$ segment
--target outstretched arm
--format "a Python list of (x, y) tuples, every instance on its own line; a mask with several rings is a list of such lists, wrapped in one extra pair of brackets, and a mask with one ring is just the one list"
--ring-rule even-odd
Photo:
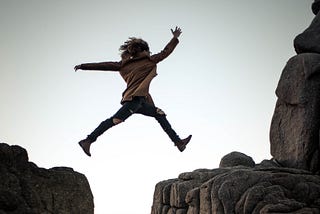
[(178, 27), (176, 27), (175, 30), (171, 29), (171, 31), (173, 35), (173, 37), (161, 52), (153, 55), (152, 54), (151, 59), (157, 63), (161, 61), (170, 55), (173, 51), (179, 42), (178, 38), (181, 34), (182, 32), (180, 28)]
[(83, 70), (93, 70), (110, 71), (119, 71), (120, 67), (120, 62), (102, 62), (98, 63), (88, 63), (77, 65), (74, 68), (75, 72), (80, 69)]

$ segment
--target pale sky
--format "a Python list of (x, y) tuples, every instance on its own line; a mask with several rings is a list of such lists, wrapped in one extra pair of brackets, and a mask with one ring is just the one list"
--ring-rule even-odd
[[(312, 0), (205, 0), (195, 1), (173, 0), (102, 1), (52, 0), (0, 0), (0, 55), (1, 67), (0, 90), (0, 141), (13, 145), (19, 145), (27, 149), (31, 161), (44, 168), (67, 166), (87, 176), (94, 196), (95, 214), (133, 214), (150, 213), (154, 188), (157, 182), (176, 177), (181, 173), (201, 168), (218, 168), (221, 157), (233, 151), (242, 152), (252, 157), (256, 163), (271, 158), (269, 150), (269, 128), (276, 101), (275, 90), (282, 70), (289, 58), (294, 56), (293, 39), (309, 26), (314, 16), (311, 11)], [(155, 119), (135, 114), (125, 122), (109, 130), (92, 145), (92, 158), (86, 157), (77, 142), (84, 138), (102, 121), (113, 115), (120, 107), (121, 94), (126, 86), (117, 72), (84, 71), (74, 72), (73, 67), (78, 64), (87, 62), (120, 61), (118, 48), (130, 36), (141, 37), (147, 41), (153, 54), (159, 52), (172, 37), (170, 29), (178, 25), (183, 30), (179, 45), (169, 57), (158, 65), (158, 75), (151, 84), (151, 93), (157, 106), (165, 111), (172, 126), (182, 138), (192, 134), (193, 138), (185, 151), (181, 154), (163, 131)]]

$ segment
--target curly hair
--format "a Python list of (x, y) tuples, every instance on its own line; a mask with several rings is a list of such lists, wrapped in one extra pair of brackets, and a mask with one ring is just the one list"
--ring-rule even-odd
[(128, 55), (133, 56), (140, 52), (145, 51), (149, 52), (150, 54), (148, 43), (145, 41), (139, 38), (133, 37), (129, 37), (129, 39), (128, 40), (124, 42), (124, 44), (120, 46), (119, 51), (121, 51), (122, 54), (120, 55)]

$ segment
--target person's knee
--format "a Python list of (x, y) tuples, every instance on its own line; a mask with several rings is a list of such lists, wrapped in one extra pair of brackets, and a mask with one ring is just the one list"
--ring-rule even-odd
[(112, 121), (114, 124), (115, 125), (116, 125), (123, 122), (124, 121), (118, 118), (113, 118)]
[(157, 115), (162, 116), (166, 116), (165, 112), (161, 109), (160, 108), (156, 108), (156, 111)]

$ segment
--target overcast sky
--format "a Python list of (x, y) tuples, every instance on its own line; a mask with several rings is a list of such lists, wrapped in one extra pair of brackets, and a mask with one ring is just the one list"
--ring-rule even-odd
[[(12, 145), (16, 144), (28, 149), (29, 160), (41, 167), (67, 166), (86, 175), (91, 186), (95, 202), (95, 214), (105, 214), (150, 213), (154, 188), (157, 182), (176, 177), (181, 173), (201, 168), (217, 168), (222, 157), (232, 151), (242, 152), (252, 157), (256, 163), (271, 158), (269, 150), (269, 128), (276, 101), (275, 90), (282, 70), (289, 58), (294, 56), (293, 39), (309, 26), (314, 16), (311, 11), (312, 0), (202, 0), (198, 1), (168, 0), (157, 1), (149, 0), (128, 1), (96, 0), (89, 1), (79, 0), (27, 0), (0, 0), (0, 55), (1, 67), (0, 90), (0, 141)], [(78, 145), (78, 141), (84, 138), (102, 121), (114, 114), (120, 107), (121, 94), (125, 85), (119, 74), (114, 72), (84, 71), (74, 72), (73, 67), (77, 64), (88, 62), (115, 61), (120, 60), (118, 48), (130, 36), (140, 37), (148, 41), (151, 50), (154, 54), (162, 49), (172, 37), (170, 29), (176, 26), (181, 26), (182, 32), (179, 44), (172, 55), (158, 65), (158, 75), (151, 84), (151, 93), (157, 106), (165, 111), (171, 124), (181, 137), (193, 134), (192, 140), (185, 151), (181, 154), (163, 131), (155, 119), (135, 114), (125, 122), (109, 130), (92, 145), (92, 158), (87, 157)]]

